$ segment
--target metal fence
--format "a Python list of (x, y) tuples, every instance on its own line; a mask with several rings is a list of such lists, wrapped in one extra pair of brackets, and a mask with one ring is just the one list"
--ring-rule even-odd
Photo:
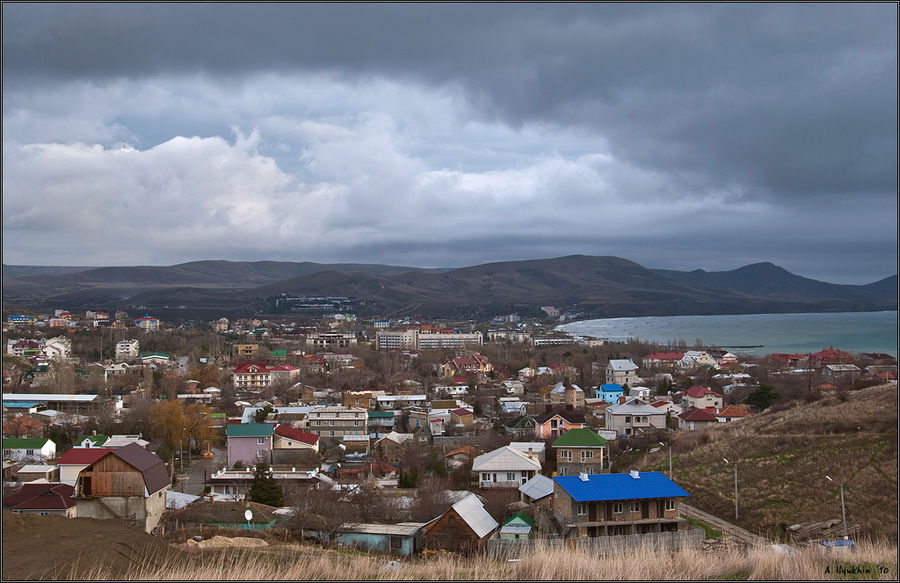
[(687, 530), (642, 534), (605, 536), (599, 537), (581, 537), (566, 539), (557, 538), (524, 540), (506, 540), (492, 539), (487, 541), (486, 551), (489, 556), (503, 559), (522, 558), (533, 552), (543, 550), (579, 549), (595, 555), (616, 554), (638, 549), (659, 550), (678, 550), (684, 548), (696, 548), (702, 546), (706, 534), (702, 528)]

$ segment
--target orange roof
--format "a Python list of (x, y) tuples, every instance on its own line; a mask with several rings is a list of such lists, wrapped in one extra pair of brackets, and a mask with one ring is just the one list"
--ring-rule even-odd
[(745, 417), (749, 416), (749, 413), (733, 405), (728, 405), (718, 411), (717, 416), (720, 417)]

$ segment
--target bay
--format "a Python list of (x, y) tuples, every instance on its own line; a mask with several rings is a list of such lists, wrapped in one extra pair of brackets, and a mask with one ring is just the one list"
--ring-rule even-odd
[(588, 336), (616, 341), (626, 341), (631, 338), (675, 346), (680, 338), (692, 347), (699, 338), (705, 346), (717, 346), (745, 356), (761, 356), (773, 353), (798, 353), (817, 352), (830, 346), (853, 353), (866, 352), (886, 353), (898, 357), (898, 311), (893, 311), (869, 312), (681, 316), (617, 318), (586, 320), (559, 325), (556, 329), (571, 335)]

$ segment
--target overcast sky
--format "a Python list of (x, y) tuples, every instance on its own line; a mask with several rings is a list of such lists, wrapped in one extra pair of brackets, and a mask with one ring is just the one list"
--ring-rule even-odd
[(168, 265), (202, 259), (356, 262), (442, 267), (579, 254), (620, 256), (649, 268), (725, 270), (767, 260), (800, 275), (835, 283), (869, 283), (897, 272), (897, 4), (290, 4), (95, 4), (3, 4), (3, 263), (39, 265)]

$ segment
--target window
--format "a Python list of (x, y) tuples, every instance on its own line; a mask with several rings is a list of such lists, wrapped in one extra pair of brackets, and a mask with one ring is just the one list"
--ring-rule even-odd
[(261, 459), (265, 457), (266, 450), (258, 450), (257, 453), (257, 458)]
[(625, 423), (631, 423), (631, 417), (629, 416), (625, 416)]
[(561, 450), (560, 453), (560, 459), (564, 461), (572, 461), (572, 451), (570, 450)]
[(593, 457), (593, 451), (591, 450), (581, 450), (581, 460), (583, 461), (594, 458)]
[(614, 503), (613, 506), (613, 512), (617, 514), (620, 514), (624, 512), (624, 504), (622, 503)]
[(507, 481), (515, 481), (515, 473), (513, 472), (507, 472), (506, 477)]
[(359, 424), (359, 420), (355, 420), (354, 423), (355, 426), (358, 426)]
[(554, 420), (551, 420), (550, 425), (551, 428), (557, 428), (558, 426), (558, 422), (556, 419), (552, 419)]
[(317, 426), (320, 426), (321, 424), (321, 420), (317, 420), (316, 423)]
[(675, 501), (673, 500), (667, 500), (666, 503), (665, 509), (668, 511), (674, 511), (675, 509)]
[(482, 481), (490, 481), (490, 473), (482, 473)]
[(587, 515), (587, 504), (583, 503), (578, 503), (576, 507), (576, 511), (577, 515), (584, 516), (582, 515)]
[(402, 547), (402, 537), (398, 536), (391, 536), (390, 543), (391, 550), (392, 549), (401, 549)]
[(631, 512), (639, 512), (640, 510), (640, 503), (638, 502), (632, 501), (630, 507)]
[(453, 516), (449, 516), (448, 519), (448, 524), (450, 525), (454, 525), (455, 523), (455, 517)]
[(265, 439), (264, 437), (260, 437), (259, 436), (257, 444), (262, 445), (266, 443)]

